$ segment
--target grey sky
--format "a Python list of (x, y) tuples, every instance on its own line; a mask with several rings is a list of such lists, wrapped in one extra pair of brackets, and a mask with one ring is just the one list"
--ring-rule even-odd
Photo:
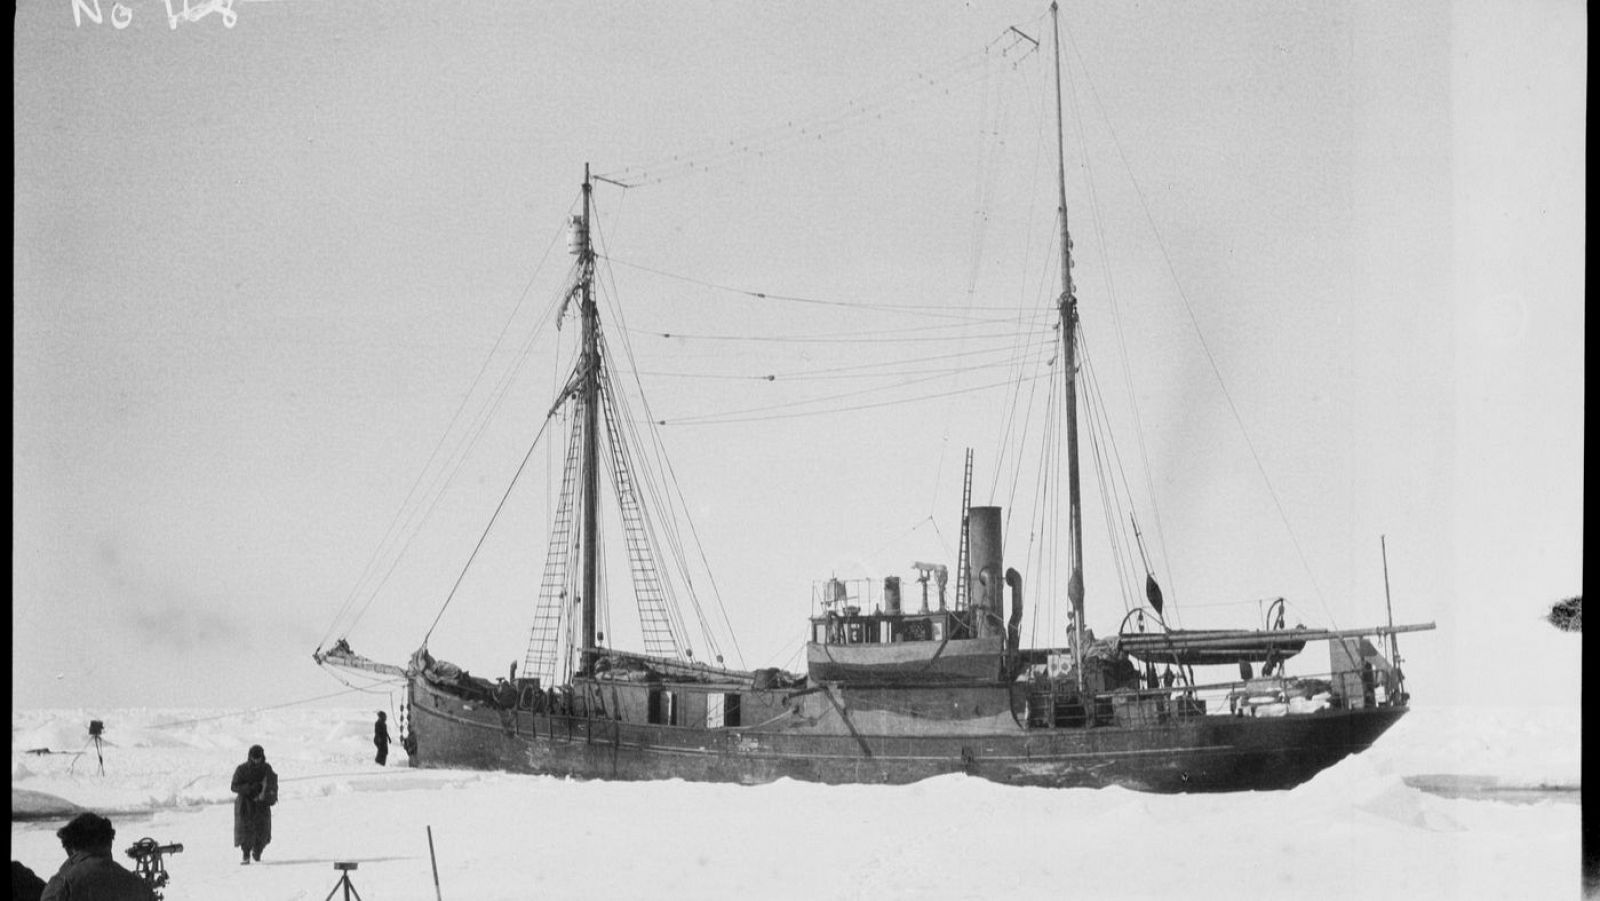
[[(678, 475), (750, 666), (783, 665), (801, 637), (814, 578), (901, 573), (921, 554), (952, 564), (962, 448), (976, 448), (978, 501), (1014, 506), (997, 448), (1006, 394), (999, 390), (825, 416), (694, 427), (688, 419), (873, 386), (841, 380), (788, 383), (684, 377), (808, 371), (934, 353), (932, 345), (668, 340), (658, 334), (769, 336), (869, 334), (948, 321), (752, 300), (707, 285), (873, 304), (1032, 308), (1050, 303), (1054, 149), (1041, 59), (1003, 36), (1010, 24), (1043, 38), (1044, 4), (486, 4), (234, 2), (234, 28), (217, 13), (169, 28), (163, 3), (136, 0), (123, 30), (55, 1), (20, 3), (15, 19), (13, 697), (18, 705), (265, 704), (339, 689), (308, 660), (503, 330), (522, 336), (558, 290), (567, 262), (559, 242), (537, 268), (575, 201), (585, 162), (613, 176), (641, 163), (673, 178), (627, 190), (597, 186), (602, 235), (641, 369), (651, 398)], [(1125, 342), (1161, 514), (1157, 568), (1191, 623), (1256, 609), (1205, 606), (1288, 594), (1311, 624), (1379, 622), (1383, 614), (1378, 534), (1388, 534), (1398, 618), (1442, 627), (1405, 643), (1417, 695), (1466, 700), (1452, 686), (1561, 597), (1581, 591), (1586, 10), (1580, 3), (1069, 4), (1062, 12), (1069, 45), (1069, 191), (1085, 325), (1116, 423), (1128, 428), (1119, 345)], [(531, 357), (482, 442), (351, 640), (396, 662), (418, 643), (561, 380), (555, 356)], [(434, 639), (434, 651), (478, 670), (520, 658), (543, 545), (541, 497), (518, 505)], [(1090, 625), (1110, 632), (1123, 608), (1090, 550)], [(1250, 438), (1247, 446), (1188, 320), (1192, 309)], [(1001, 380), (1002, 368), (887, 396), (929, 394)], [(1027, 543), (1019, 518), (1007, 554)], [(1278, 495), (1265, 491), (1250, 445)]]

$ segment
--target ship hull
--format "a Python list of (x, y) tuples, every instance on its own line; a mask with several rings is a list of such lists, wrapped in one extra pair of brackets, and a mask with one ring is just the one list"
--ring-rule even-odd
[[(959, 702), (990, 706), (989, 716), (975, 719), (915, 717), (914, 725), (871, 714), (875, 693), (812, 689), (783, 696), (787, 716), (774, 725), (714, 729), (632, 722), (601, 716), (565, 715), (496, 708), (454, 696), (415, 676), (411, 681), (412, 765), (425, 767), (468, 768), (605, 780), (673, 779), (758, 784), (785, 778), (831, 784), (905, 784), (954, 772), (1008, 784), (1051, 787), (1122, 787), (1151, 792), (1212, 792), (1291, 789), (1349, 755), (1365, 749), (1404, 714), (1405, 707), (1338, 709), (1267, 718), (1206, 715), (1169, 718), (1156, 724), (1030, 729), (1010, 711), (1006, 686), (969, 689)], [(893, 697), (902, 705), (916, 702), (903, 691)], [(853, 718), (840, 703), (856, 705)]]

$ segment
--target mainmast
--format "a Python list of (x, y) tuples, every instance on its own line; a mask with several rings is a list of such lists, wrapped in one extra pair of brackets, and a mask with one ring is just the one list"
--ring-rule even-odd
[(593, 288), (594, 257), (591, 239), (591, 188), (589, 168), (586, 163), (583, 187), (582, 229), (579, 250), (579, 276), (583, 347), (581, 366), (582, 430), (582, 527), (581, 644), (578, 672), (591, 673), (595, 655), (598, 567), (598, 423), (600, 363), (598, 345), (598, 314)]
[(1062, 277), (1062, 292), (1058, 303), (1064, 352), (1067, 427), (1070, 547), (1072, 556), (1069, 595), (1073, 612), (1073, 645), (1074, 668), (1080, 693), (1084, 686), (1083, 664), (1084, 652), (1084, 599), (1082, 529), (1076, 391), (1075, 337), (1077, 322), (1077, 304), (1072, 276), (1072, 242), (1069, 233), (1064, 171), (1064, 150), (1058, 5), (1052, 1), (1051, 9), (1054, 44), (1058, 153), (1058, 176)]

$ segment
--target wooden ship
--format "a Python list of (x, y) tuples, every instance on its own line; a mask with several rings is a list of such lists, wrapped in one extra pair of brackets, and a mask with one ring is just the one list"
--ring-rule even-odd
[[(1025, 585), (1003, 555), (1002, 508), (972, 505), (970, 452), (958, 558), (952, 565), (916, 562), (910, 599), (899, 576), (868, 587), (827, 579), (807, 628), (804, 674), (768, 669), (745, 671), (695, 659), (680, 647), (681, 620), (668, 604), (617, 402), (595, 291), (589, 175), (570, 237), (575, 277), (568, 297), (582, 323), (582, 351), (551, 412), (571, 408), (566, 464), (529, 651), (520, 674), (490, 681), (433, 656), (426, 640), (403, 667), (357, 656), (343, 638), (314, 655), (325, 666), (372, 671), (405, 680), (405, 744), (412, 766), (482, 769), (606, 780), (675, 779), (756, 784), (785, 778), (823, 783), (903, 784), (956, 772), (1008, 784), (1053, 787), (1121, 786), (1158, 793), (1288, 789), (1370, 745), (1407, 713), (1409, 696), (1399, 664), (1397, 634), (1434, 628), (1432, 624), (1336, 629), (1285, 628), (1281, 599), (1259, 629), (1169, 630), (1153, 577), (1147, 584), (1148, 607), (1129, 613), (1115, 637), (1097, 639), (1086, 629), (1075, 334), (1078, 324), (1063, 156), (1057, 160), (1061, 288), (1057, 302), (1065, 397), (1071, 626), (1063, 646), (1031, 648), (1020, 645)], [(605, 474), (620, 508), (645, 645), (639, 652), (606, 647), (599, 633), (601, 488)], [(1326, 646), (1328, 669), (1314, 675), (1288, 675), (1283, 664), (1310, 646)], [(1060, 38), (1056, 33), (1056, 119), (1060, 146)]]

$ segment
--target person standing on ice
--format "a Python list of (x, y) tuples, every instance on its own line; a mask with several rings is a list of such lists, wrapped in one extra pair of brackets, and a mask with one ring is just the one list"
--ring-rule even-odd
[(230, 788), (236, 795), (234, 810), (234, 844), (241, 849), (241, 865), (248, 865), (253, 860), (260, 862), (262, 851), (271, 840), (271, 808), (277, 801), (278, 779), (272, 767), (266, 762), (263, 747), (254, 744), (249, 750), (247, 761), (235, 769)]
[(388, 752), (388, 746), (391, 740), (387, 729), (386, 718), (386, 713), (378, 710), (374, 730), (374, 743), (376, 747), (376, 763), (381, 766), (385, 765)]
[(67, 860), (45, 886), (39, 898), (43, 901), (69, 901), (73, 899), (104, 899), (108, 901), (153, 901), (155, 896), (145, 881), (112, 860), (112, 845), (116, 831), (109, 820), (94, 813), (82, 813), (59, 830), (57, 834), (68, 856)]

